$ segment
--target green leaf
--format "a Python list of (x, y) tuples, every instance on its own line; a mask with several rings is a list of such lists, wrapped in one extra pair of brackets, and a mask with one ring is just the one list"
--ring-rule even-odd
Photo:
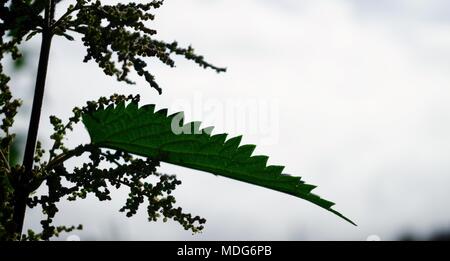
[(123, 102), (116, 106), (111, 105), (83, 115), (83, 122), (89, 132), (92, 144), (100, 147), (126, 151), (131, 153), (156, 159), (160, 161), (211, 173), (286, 193), (309, 201), (335, 214), (349, 222), (355, 224), (350, 219), (331, 208), (335, 204), (310, 192), (317, 186), (307, 184), (298, 177), (282, 174), (284, 166), (267, 166), (268, 156), (252, 156), (255, 145), (240, 145), (241, 136), (226, 139), (227, 134), (210, 135), (212, 127), (200, 130), (198, 122), (183, 124), (183, 113), (178, 113), (167, 116), (167, 109), (155, 111), (155, 105), (146, 105), (138, 109), (137, 103), (130, 103), (127, 107)]

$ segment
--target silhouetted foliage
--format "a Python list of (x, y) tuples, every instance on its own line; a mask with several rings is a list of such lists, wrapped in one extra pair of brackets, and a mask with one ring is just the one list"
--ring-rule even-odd
[[(74, 0), (60, 17), (55, 18), (55, 7), (61, 0), (1, 0), (0, 5), (0, 61), (8, 54), (17, 62), (21, 57), (20, 44), (39, 34), (42, 41), (32, 111), (22, 165), (12, 161), (15, 136), (10, 130), (21, 101), (14, 98), (8, 85), (9, 79), (0, 63), (0, 113), (2, 118), (0, 142), (0, 240), (47, 240), (64, 232), (70, 232), (83, 226), (54, 226), (53, 220), (58, 211), (57, 203), (64, 199), (71, 200), (84, 199), (91, 193), (101, 201), (111, 200), (110, 189), (124, 187), (129, 189), (129, 196), (121, 210), (129, 217), (137, 213), (138, 207), (146, 201), (149, 221), (172, 219), (194, 233), (202, 230), (205, 219), (184, 212), (182, 208), (175, 206), (176, 201), (171, 192), (181, 183), (175, 176), (156, 172), (160, 160), (229, 177), (286, 193), (308, 200), (353, 223), (331, 207), (335, 204), (310, 193), (315, 186), (304, 183), (300, 178), (282, 174), (282, 166), (266, 166), (267, 156), (252, 156), (254, 145), (239, 146), (240, 138), (233, 138), (225, 141), (227, 135), (207, 136), (178, 136), (189, 149), (181, 158), (179, 152), (183, 147), (171, 134), (162, 147), (152, 149), (159, 150), (159, 154), (136, 150), (125, 144), (113, 147), (106, 144), (107, 133), (99, 142), (99, 129), (111, 119), (102, 114), (103, 118), (97, 117), (106, 109), (113, 110), (118, 119), (137, 108), (139, 96), (114, 95), (89, 102), (83, 108), (74, 108), (72, 117), (65, 123), (55, 115), (49, 118), (55, 132), (50, 137), (54, 144), (47, 152), (37, 139), (51, 41), (54, 36), (61, 36), (73, 41), (75, 34), (80, 35), (87, 52), (83, 62), (95, 61), (105, 74), (132, 85), (129, 73), (134, 71), (146, 80), (150, 86), (161, 94), (162, 90), (149, 70), (146, 60), (153, 58), (171, 67), (175, 65), (172, 55), (180, 55), (202, 67), (224, 72), (224, 68), (217, 67), (207, 62), (190, 47), (180, 47), (177, 42), (165, 42), (155, 38), (156, 30), (149, 27), (154, 17), (153, 11), (161, 6), (164, 1), (108, 5), (96, 0)], [(91, 143), (68, 149), (64, 144), (65, 137), (82, 118), (91, 136)], [(37, 232), (29, 230), (27, 234), (21, 234), (26, 207), (40, 206), (45, 217), (41, 222), (42, 231)], [(66, 168), (66, 161), (83, 155), (88, 156), (86, 161), (72, 169)], [(162, 131), (168, 126), (166, 121), (159, 122), (150, 117), (149, 123)], [(36, 196), (36, 190), (45, 185), (47, 192)], [(171, 146), (178, 146), (178, 153), (167, 149)], [(209, 152), (205, 152), (204, 148), (214, 148)], [(126, 102), (129, 106), (121, 111)], [(160, 116), (167, 117), (165, 113), (160, 112)], [(148, 142), (143, 147), (151, 148)], [(86, 119), (94, 123), (89, 125)], [(150, 131), (148, 127), (141, 131)]]
[(427, 235), (421, 235), (410, 232), (403, 233), (398, 239), (398, 240), (403, 241), (450, 241), (450, 230), (447, 228), (443, 228), (434, 231), (431, 233)]
[[(35, 165), (30, 177), (26, 177), (24, 167), (19, 164), (10, 164), (10, 160), (16, 151), (11, 149), (16, 135), (9, 131), (21, 101), (13, 98), (8, 84), (9, 78), (0, 66), (0, 85), (1, 91), (0, 102), (2, 118), (0, 190), (0, 240), (16, 240), (21, 237), (13, 218), (15, 201), (14, 193), (19, 187), (28, 195), (44, 184), (49, 188), (46, 195), (28, 197), (27, 203), (29, 207), (41, 206), (46, 218), (41, 221), (43, 231), (38, 233), (31, 231), (21, 239), (32, 240), (46, 240), (61, 233), (81, 228), (81, 226), (53, 226), (52, 221), (58, 210), (55, 204), (63, 198), (71, 199), (84, 198), (91, 192), (100, 200), (110, 200), (109, 187), (129, 186), (130, 196), (121, 211), (130, 216), (135, 214), (140, 204), (146, 199), (149, 203), (147, 209), (149, 220), (154, 221), (161, 217), (165, 220), (171, 218), (179, 222), (184, 228), (197, 232), (203, 228), (204, 219), (190, 214), (184, 213), (180, 207), (175, 207), (175, 198), (170, 194), (180, 182), (174, 176), (155, 172), (159, 162), (148, 158), (139, 158), (122, 151), (105, 150), (91, 146), (80, 146), (72, 150), (67, 149), (63, 143), (67, 131), (72, 129), (72, 124), (78, 122), (82, 112), (97, 104), (128, 100), (129, 96), (113, 95), (108, 99), (104, 98), (96, 102), (89, 102), (86, 107), (81, 109), (75, 108), (73, 117), (65, 124), (54, 115), (50, 120), (56, 132), (49, 137), (55, 142), (48, 154), (48, 160), (43, 159), (45, 152), (38, 141), (34, 158)], [(160, 93), (162, 88), (156, 83), (153, 75), (146, 70), (148, 64), (141, 58), (149, 58), (153, 57), (170, 66), (176, 65), (170, 55), (177, 54), (195, 62), (205, 68), (211, 68), (219, 72), (225, 71), (206, 62), (203, 57), (195, 54), (192, 47), (182, 48), (175, 42), (167, 43), (153, 38), (157, 30), (148, 28), (146, 22), (154, 19), (153, 10), (160, 7), (163, 1), (151, 1), (145, 4), (126, 4), (106, 5), (98, 1), (78, 0), (67, 8), (66, 12), (58, 19), (54, 19), (54, 8), (59, 1), (37, 0), (0, 1), (0, 55), (1, 61), (9, 53), (18, 66), (23, 62), (19, 44), (48, 29), (50, 39), (54, 35), (65, 37), (71, 41), (75, 38), (69, 34), (79, 33), (87, 51), (84, 61), (94, 60), (106, 75), (116, 76), (119, 81), (132, 83), (127, 74), (133, 69)], [(62, 163), (69, 158), (81, 155), (88, 152), (90, 161), (72, 170), (67, 170)], [(155, 184), (143, 181), (151, 175), (159, 180)], [(111, 167), (103, 168), (98, 166), (108, 162)]]

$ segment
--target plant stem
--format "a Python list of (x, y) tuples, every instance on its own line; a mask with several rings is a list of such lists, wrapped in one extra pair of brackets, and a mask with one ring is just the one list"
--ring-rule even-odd
[(13, 218), (15, 226), (15, 232), (20, 236), (22, 232), (27, 200), (30, 192), (27, 186), (32, 176), (33, 165), (35, 149), (37, 138), (41, 112), (45, 86), (52, 36), (51, 25), (54, 18), (54, 14), (55, 4), (54, 0), (49, 0), (45, 8), (45, 24), (43, 25), (42, 40), (35, 89), (31, 115), (27, 138), (23, 164), (25, 168), (25, 171), (18, 179), (17, 185), (15, 189), (14, 196), (15, 200), (14, 205), (14, 213)]

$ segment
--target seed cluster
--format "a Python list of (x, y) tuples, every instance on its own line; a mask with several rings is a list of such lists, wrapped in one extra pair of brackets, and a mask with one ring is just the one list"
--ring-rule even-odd
[[(30, 185), (32, 190), (38, 188), (43, 181), (48, 186), (48, 193), (43, 195), (30, 197), (28, 204), (30, 208), (41, 206), (43, 214), (47, 216), (41, 223), (43, 230), (40, 234), (30, 230), (24, 240), (47, 240), (54, 236), (58, 236), (62, 232), (72, 231), (74, 229), (81, 229), (81, 225), (77, 227), (73, 226), (69, 227), (62, 226), (58, 227), (51, 224), (58, 210), (56, 203), (66, 197), (70, 202), (79, 199), (85, 199), (90, 193), (101, 201), (111, 200), (110, 189), (125, 187), (129, 190), (128, 198), (120, 211), (125, 213), (128, 218), (136, 214), (141, 204), (147, 203), (148, 221), (156, 221), (161, 218), (165, 221), (172, 219), (182, 225), (186, 230), (190, 230), (194, 233), (201, 231), (206, 220), (188, 213), (184, 213), (181, 207), (175, 207), (176, 200), (172, 193), (181, 182), (175, 176), (158, 173), (155, 168), (159, 166), (158, 161), (148, 158), (137, 157), (123, 151), (102, 149), (90, 144), (79, 146), (71, 150), (64, 147), (62, 140), (75, 123), (79, 122), (82, 114), (106, 106), (123, 102), (139, 102), (139, 96), (112, 95), (108, 98), (102, 97), (97, 101), (89, 101), (84, 108), (75, 108), (67, 124), (62, 124), (61, 120), (54, 116), (50, 117), (55, 133), (51, 136), (54, 141), (54, 145), (50, 151), (49, 161), (41, 164), (39, 168), (35, 169), (33, 181)], [(73, 157), (77, 157), (88, 153), (88, 160), (80, 166), (70, 170), (65, 167), (64, 163)], [(42, 162), (41, 158), (45, 152), (38, 146), (35, 157), (36, 162)], [(150, 182), (151, 178), (156, 181)]]
[(130, 4), (102, 5), (100, 1), (78, 0), (75, 5), (70, 6), (66, 14), (55, 23), (54, 29), (56, 34), (63, 35), (72, 40), (72, 36), (68, 35), (67, 31), (77, 32), (82, 35), (82, 41), (88, 50), (83, 62), (94, 60), (107, 76), (115, 76), (117, 80), (132, 84), (128, 76), (129, 72), (133, 70), (140, 76), (144, 77), (149, 84), (161, 94), (162, 90), (155, 80), (154, 76), (147, 70), (148, 65), (142, 58), (154, 58), (171, 67), (175, 66), (174, 60), (171, 58), (171, 54), (181, 55), (205, 68), (211, 68), (221, 73), (226, 69), (217, 67), (205, 61), (203, 57), (195, 54), (193, 47), (183, 48), (179, 47), (177, 42), (167, 43), (153, 38), (157, 31), (147, 27), (146, 23), (156, 18), (149, 11), (159, 8), (164, 1), (154, 1), (144, 4), (128, 3)]
[[(73, 41), (75, 35), (80, 35), (87, 52), (83, 62), (95, 61), (107, 76), (115, 76), (117, 80), (132, 84), (129, 73), (133, 71), (146, 80), (160, 94), (162, 90), (149, 70), (147, 60), (153, 58), (171, 67), (176, 66), (172, 55), (179, 55), (194, 62), (204, 68), (209, 68), (219, 72), (224, 72), (226, 68), (217, 67), (205, 61), (203, 56), (197, 55), (192, 47), (180, 47), (177, 42), (165, 42), (155, 38), (157, 31), (147, 26), (156, 18), (151, 12), (160, 7), (164, 1), (140, 1), (136, 3), (107, 5), (98, 0), (75, 0), (60, 17), (45, 20), (43, 14), (49, 0), (0, 0), (0, 168), (0, 240), (47, 240), (61, 233), (83, 228), (79, 226), (54, 226), (53, 221), (58, 209), (56, 204), (64, 198), (71, 200), (86, 198), (90, 193), (101, 201), (110, 199), (110, 189), (124, 187), (129, 189), (128, 198), (120, 210), (130, 217), (136, 214), (140, 205), (146, 202), (149, 221), (172, 219), (194, 233), (202, 230), (205, 219), (183, 212), (182, 208), (175, 206), (176, 201), (172, 191), (181, 183), (175, 176), (158, 173), (156, 169), (160, 163), (154, 159), (137, 157), (122, 151), (101, 149), (89, 144), (70, 149), (64, 145), (65, 136), (81, 118), (82, 114), (111, 104), (122, 102), (137, 102), (140, 97), (115, 95), (108, 98), (103, 97), (94, 102), (88, 102), (84, 108), (75, 108), (72, 116), (66, 124), (55, 116), (49, 118), (55, 132), (49, 138), (54, 142), (47, 152), (38, 141), (34, 158), (35, 165), (30, 176), (24, 178), (25, 168), (19, 164), (12, 164), (11, 151), (15, 136), (10, 130), (21, 101), (14, 98), (8, 85), (9, 77), (5, 74), (2, 62), (8, 53), (15, 61), (21, 57), (19, 45), (38, 34), (48, 33), (52, 36), (61, 36)], [(19, 190), (31, 194), (27, 203), (28, 207), (40, 206), (45, 216), (41, 222), (43, 230), (39, 233), (29, 230), (25, 236), (14, 232), (13, 212), (15, 203), (14, 194)], [(66, 169), (66, 160), (87, 155), (88, 160), (74, 169)], [(44, 184), (47, 188), (47, 193), (43, 195), (32, 194)], [(53, 0), (54, 5), (63, 0)]]
[[(14, 119), (21, 104), (20, 99), (14, 99), (8, 85), (10, 78), (4, 73), (2, 64), (0, 62), (0, 117), (1, 121), (0, 128), (0, 240), (3, 239), (13, 240), (18, 239), (18, 235), (10, 232), (14, 229), (12, 223), (14, 201), (13, 198), (14, 193), (13, 184), (18, 182), (17, 181), (15, 173), (20, 173), (23, 169), (19, 166), (11, 166), (11, 147), (15, 139), (15, 134), (11, 133), (10, 129), (14, 123)], [(9, 52), (16, 58), (19, 56), (16, 48), (10, 48), (14, 45), (4, 45), (3, 39), (4, 31), (0, 31), (0, 60), (3, 60), (4, 55)]]

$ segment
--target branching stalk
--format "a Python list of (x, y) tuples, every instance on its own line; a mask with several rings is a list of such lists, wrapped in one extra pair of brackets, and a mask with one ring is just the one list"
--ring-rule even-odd
[(21, 235), (24, 221), (26, 207), (26, 203), (29, 193), (28, 189), (26, 185), (31, 177), (33, 168), (33, 162), (37, 138), (43, 99), (47, 72), (50, 49), (51, 45), (52, 35), (51, 27), (54, 16), (55, 3), (54, 0), (49, 0), (45, 8), (45, 24), (43, 25), (42, 40), (35, 89), (32, 108), (26, 144), (23, 163), (25, 171), (20, 177), (16, 177), (18, 181), (15, 190), (14, 216), (15, 232)]

